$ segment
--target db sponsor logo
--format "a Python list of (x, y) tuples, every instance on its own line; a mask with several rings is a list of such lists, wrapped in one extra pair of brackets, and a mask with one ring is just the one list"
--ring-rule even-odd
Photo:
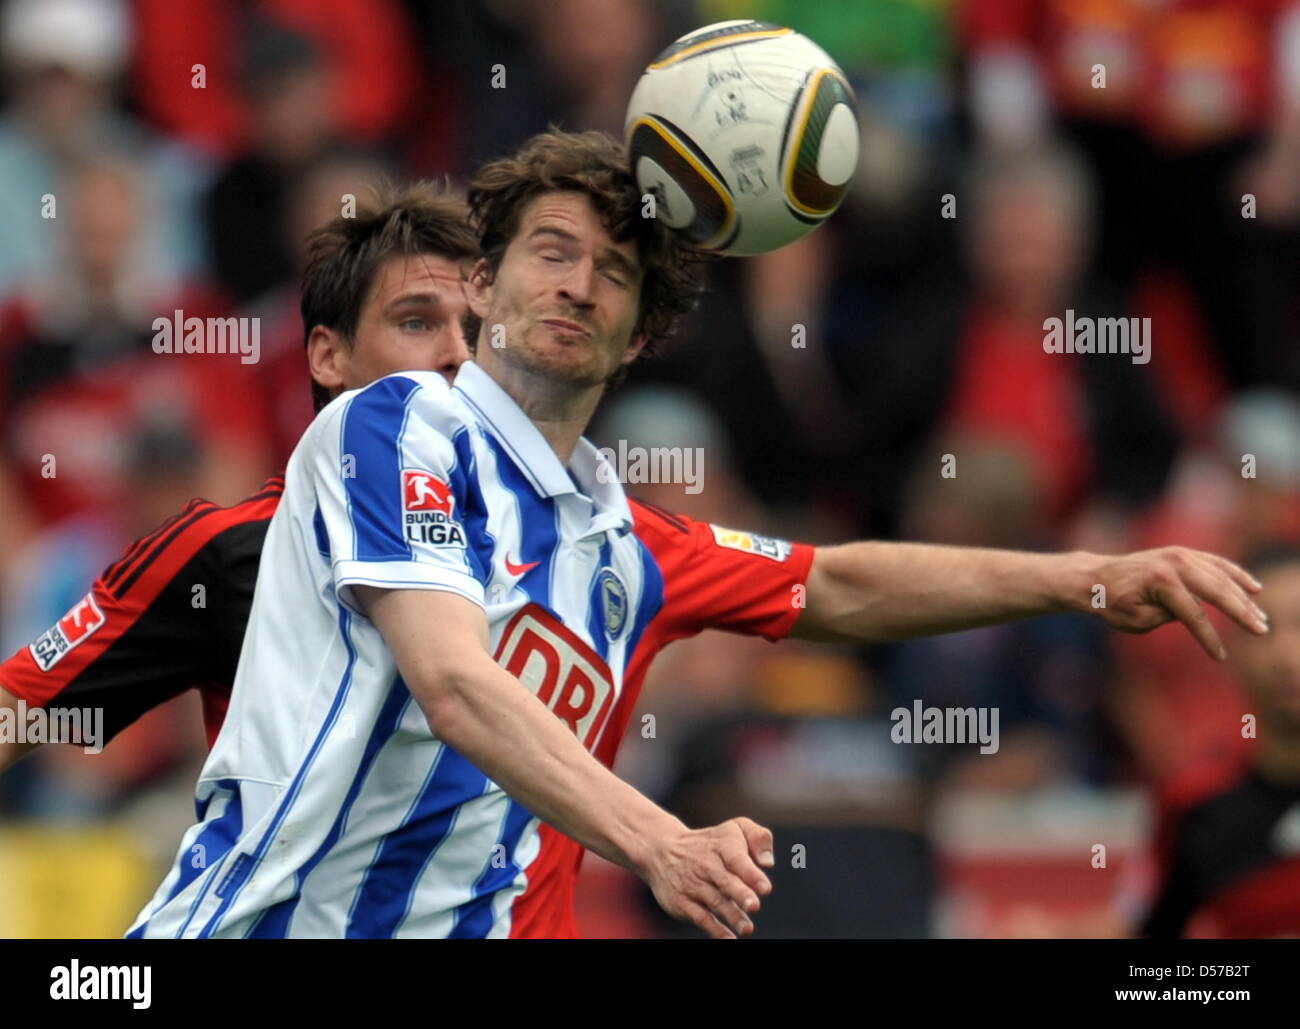
[(464, 547), (466, 542), (462, 528), (452, 517), (454, 498), (449, 485), (431, 473), (418, 470), (403, 470), (404, 517), (405, 535), (409, 542), (430, 545)]
[(417, 470), (403, 470), (404, 507), (405, 511), (438, 511), (450, 517), (453, 509), (454, 499), (449, 485), (429, 472)]
[(48, 671), (67, 653), (90, 636), (104, 624), (106, 619), (96, 602), (92, 593), (88, 593), (67, 614), (28, 647), (35, 662), (42, 671)]
[(535, 604), (529, 604), (514, 617), (504, 630), (495, 658), (500, 665), (531, 689), (546, 706), (565, 722), (589, 751), (595, 747), (614, 703), (616, 691), (608, 665), (592, 648), (546, 610)]

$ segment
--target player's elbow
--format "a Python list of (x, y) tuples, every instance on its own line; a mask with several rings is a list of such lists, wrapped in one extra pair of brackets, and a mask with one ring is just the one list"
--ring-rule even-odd
[(469, 663), (453, 663), (440, 665), (421, 674), (416, 682), (410, 683), (412, 691), (424, 714), (431, 731), (438, 737), (454, 746), (471, 721), (473, 714), (470, 698), (475, 683), (480, 677)]

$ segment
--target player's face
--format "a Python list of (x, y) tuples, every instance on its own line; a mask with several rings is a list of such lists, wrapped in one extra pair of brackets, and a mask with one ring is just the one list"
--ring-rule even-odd
[(402, 371), (438, 371), (451, 381), (461, 364), (470, 356), (461, 327), (467, 308), (460, 267), (447, 257), (426, 256), (389, 258), (377, 270), (350, 346), (331, 330), (317, 326), (307, 347), (313, 378), (329, 390), (340, 391), (362, 387), (383, 376)]
[(1238, 665), (1248, 691), (1257, 705), (1291, 728), (1300, 729), (1300, 564), (1279, 565), (1260, 575), (1270, 619), (1270, 633), (1261, 637), (1251, 636), (1240, 639), (1235, 648)]
[(635, 243), (613, 241), (585, 193), (557, 190), (534, 198), (522, 212), (518, 232), (508, 246), (492, 284), (482, 278), (483, 263), (476, 268), (468, 287), (471, 308), (483, 321), (475, 359), (491, 373), (498, 360), (544, 378), (592, 388), (604, 384), (622, 365), (633, 360), (646, 341), (644, 335), (633, 336), (638, 314), (642, 274)]

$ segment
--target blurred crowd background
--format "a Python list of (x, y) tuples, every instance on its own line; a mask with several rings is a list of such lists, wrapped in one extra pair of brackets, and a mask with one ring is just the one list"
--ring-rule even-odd
[[(653, 484), (628, 491), (695, 517), (817, 543), (864, 537), (1034, 549), (1116, 552), (1178, 542), (1241, 558), (1265, 542), (1300, 538), (1300, 3), (1286, 0), (556, 0), (2, 0), (0, 17), (0, 643), (12, 654), (64, 613), (123, 546), (199, 495), (230, 504), (281, 468), (311, 414), (296, 284), (304, 233), (377, 176), (466, 178), (475, 167), (550, 124), (620, 133), (627, 96), (645, 64), (677, 35), (711, 21), (750, 16), (795, 26), (828, 50), (854, 82), (862, 109), (859, 178), (841, 211), (813, 236), (772, 256), (716, 263), (707, 300), (660, 357), (640, 365), (602, 410), (593, 435), (602, 444), (704, 447), (704, 490)], [(1123, 638), (1080, 616), (1060, 616), (885, 647), (829, 648), (710, 634), (673, 646), (652, 669), (642, 705), (655, 730), (636, 717), (618, 771), (695, 825), (748, 813), (778, 830), (778, 886), (759, 929), (782, 935), (1120, 935), (1132, 932), (1160, 877), (1152, 855), (1153, 811), (1186, 777), (1247, 759), (1243, 668), (1211, 662), (1181, 629)], [(0, 935), (119, 933), (152, 890), (191, 815), (189, 796), (205, 747), (193, 695), (153, 713), (97, 758), (51, 746), (0, 781)], [(151, 322), (174, 311), (260, 317), (261, 360), (153, 354)], [(579, 917), (591, 935), (673, 935), (636, 879), (589, 857)], [(1150, 318), (1152, 360), (1044, 354), (1043, 320), (1065, 313)], [(932, 705), (997, 707), (1001, 748), (893, 744), (889, 712), (917, 698)], [(791, 347), (793, 324), (807, 326), (808, 346)], [(957, 457), (957, 477), (940, 475), (943, 454)]]

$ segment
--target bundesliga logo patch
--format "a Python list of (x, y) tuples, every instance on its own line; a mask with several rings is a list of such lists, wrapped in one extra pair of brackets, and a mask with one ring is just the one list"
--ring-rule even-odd
[(785, 561), (792, 552), (793, 548), (789, 541), (726, 528), (710, 524), (716, 543), (720, 546), (757, 554), (779, 562)]
[(37, 665), (43, 672), (47, 672), (71, 650), (88, 638), (104, 624), (106, 619), (93, 597), (93, 593), (88, 593), (68, 613), (30, 645), (28, 649)]
[(406, 469), (402, 471), (404, 535), (409, 542), (433, 545), (446, 545), (464, 547), (466, 543), (463, 530), (453, 517), (454, 497), (449, 484), (431, 473), (423, 470)]

